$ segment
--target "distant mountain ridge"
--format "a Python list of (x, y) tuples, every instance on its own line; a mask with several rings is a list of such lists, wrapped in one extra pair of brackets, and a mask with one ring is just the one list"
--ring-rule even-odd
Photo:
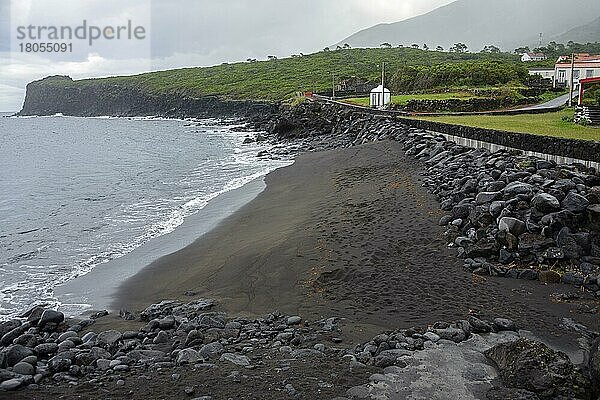
[[(339, 46), (347, 43), (354, 47), (376, 47), (383, 43), (389, 43), (395, 46), (401, 44), (405, 46), (426, 44), (433, 49), (441, 45), (445, 50), (457, 42), (465, 43), (471, 51), (477, 52), (487, 45), (495, 45), (506, 51), (511, 51), (523, 45), (536, 46), (539, 42), (539, 33), (543, 33), (543, 43), (558, 39), (565, 41), (591, 37), (590, 41), (600, 41), (600, 36), (594, 40), (594, 20), (600, 17), (600, 0), (570, 0), (566, 3), (562, 0), (458, 0), (428, 13), (391, 24), (380, 24), (363, 30), (339, 42)], [(571, 35), (575, 39), (568, 39)]]
[(580, 26), (574, 28), (564, 33), (553, 38), (552, 40), (558, 43), (567, 43), (568, 41), (572, 41), (577, 43), (581, 43), (596, 42), (600, 41), (600, 17), (591, 22), (587, 24)]

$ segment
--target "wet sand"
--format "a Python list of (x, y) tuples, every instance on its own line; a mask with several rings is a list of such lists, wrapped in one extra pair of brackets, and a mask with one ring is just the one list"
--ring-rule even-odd
[[(581, 312), (578, 304), (554, 303), (550, 294), (576, 291), (564, 285), (544, 285), (538, 282), (473, 276), (463, 270), (461, 262), (445, 244), (438, 222), (441, 215), (437, 201), (421, 185), (420, 175), (426, 170), (422, 163), (406, 157), (397, 142), (380, 142), (349, 148), (303, 155), (291, 166), (277, 170), (266, 177), (266, 189), (254, 199), (189, 246), (157, 260), (121, 285), (112, 304), (113, 309), (141, 310), (151, 303), (167, 299), (190, 300), (201, 297), (218, 299), (221, 308), (232, 314), (261, 315), (276, 310), (313, 319), (335, 316), (346, 318), (347, 332), (353, 340), (361, 340), (382, 329), (407, 327), (461, 319), (473, 311), (485, 317), (505, 317), (514, 319), (518, 325), (554, 342), (567, 344), (565, 333), (557, 327), (562, 317), (571, 317), (595, 330), (599, 328), (598, 317)], [(185, 291), (196, 291), (196, 297), (184, 296)]]

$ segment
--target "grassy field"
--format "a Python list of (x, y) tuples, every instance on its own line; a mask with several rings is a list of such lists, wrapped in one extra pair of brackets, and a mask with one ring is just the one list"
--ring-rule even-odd
[[(394, 104), (405, 106), (409, 100), (441, 100), (458, 99), (465, 100), (478, 97), (468, 92), (450, 92), (448, 93), (417, 94), (411, 94), (392, 96), (390, 101)], [(342, 100), (345, 102), (361, 106), (369, 106), (370, 101), (369, 97), (363, 97), (359, 98), (351, 98)]]
[(322, 91), (331, 89), (334, 73), (337, 81), (347, 78), (356, 77), (362, 80), (377, 83), (380, 79), (381, 63), (385, 61), (387, 71), (396, 71), (400, 66), (421, 65), (433, 65), (443, 63), (459, 63), (471, 61), (497, 61), (505, 63), (518, 63), (518, 59), (509, 54), (492, 54), (448, 53), (405, 48), (392, 48), (388, 49), (349, 49), (316, 53), (268, 61), (230, 63), (209, 67), (188, 68), (147, 73), (138, 75), (71, 81), (60, 79), (44, 82), (48, 85), (54, 84), (76, 89), (86, 86), (92, 86), (114, 90), (138, 90), (152, 94), (178, 93), (194, 96), (214, 95), (228, 99), (281, 100), (293, 97), (297, 91)]
[[(455, 116), (415, 117), (419, 119), (483, 128), (542, 135), (556, 137), (560, 137), (574, 139), (591, 140), (600, 141), (600, 128), (579, 125), (572, 122), (573, 110), (566, 109), (558, 112), (542, 114), (522, 115), (507, 115), (503, 116), (485, 115)], [(563, 120), (564, 117), (569, 120)]]

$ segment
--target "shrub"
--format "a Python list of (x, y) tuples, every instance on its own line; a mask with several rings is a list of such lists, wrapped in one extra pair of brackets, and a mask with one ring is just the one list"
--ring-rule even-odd
[(411, 66), (403, 66), (396, 70), (391, 79), (390, 86), (393, 92), (401, 92), (432, 89), (441, 87), (462, 86), (478, 87), (515, 83), (520, 84), (526, 80), (528, 76), (527, 68), (519, 64), (496, 61), (469, 61), (461, 63), (447, 63), (431, 65)]

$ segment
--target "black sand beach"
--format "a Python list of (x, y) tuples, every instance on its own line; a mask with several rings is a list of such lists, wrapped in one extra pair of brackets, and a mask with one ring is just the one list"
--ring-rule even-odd
[(212, 231), (182, 250), (159, 259), (122, 285), (113, 303), (114, 309), (142, 310), (148, 304), (166, 299), (191, 300), (184, 293), (191, 290), (200, 298), (215, 298), (227, 313), (255, 316), (275, 310), (312, 319), (335, 316), (346, 318), (346, 333), (349, 340), (363, 340), (376, 331), (429, 324), (434, 321), (464, 318), (473, 312), (486, 317), (501, 315), (515, 320), (519, 325), (561, 345), (567, 344), (558, 325), (562, 317), (572, 317), (596, 330), (599, 320), (593, 315), (577, 313), (577, 305), (551, 302), (551, 293), (577, 290), (565, 285), (544, 285), (537, 282), (476, 276), (464, 271), (453, 250), (447, 248), (437, 223), (441, 213), (438, 202), (421, 185), (420, 178), (425, 166), (403, 154), (399, 143), (386, 141), (349, 148), (303, 155), (292, 166), (275, 171), (266, 177), (267, 189)]

